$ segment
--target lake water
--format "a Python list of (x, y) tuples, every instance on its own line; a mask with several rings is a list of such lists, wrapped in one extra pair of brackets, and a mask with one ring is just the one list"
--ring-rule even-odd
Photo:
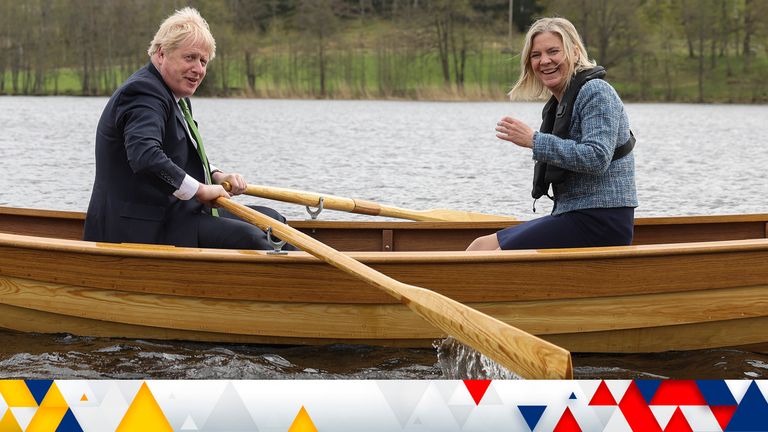
[[(212, 163), (223, 170), (243, 173), (250, 183), (316, 191), (416, 209), (450, 208), (512, 215), (524, 220), (548, 213), (552, 205), (545, 199), (537, 202), (537, 214), (531, 213), (531, 152), (494, 138), (494, 124), (503, 115), (517, 116), (537, 128), (542, 103), (459, 103), (372, 101), (239, 100), (195, 98), (193, 107)], [(437, 361), (434, 350), (409, 350), (343, 346), (321, 347), (276, 347), (177, 343), (19, 334), (0, 331), (0, 377), (109, 378), (450, 378)], [(732, 105), (628, 104), (627, 109), (638, 142), (635, 151), (640, 216), (768, 213), (768, 153), (762, 128), (768, 119), (768, 106)], [(0, 97), (0, 158), (4, 172), (0, 179), (0, 206), (86, 211), (94, 173), (93, 146), (96, 124), (107, 98), (35, 97)], [(755, 378), (768, 376), (768, 356), (733, 350), (713, 350), (682, 353), (616, 356), (575, 355), (577, 378)], [(308, 217), (301, 206), (268, 202), (292, 220)], [(365, 219), (358, 215), (327, 211), (320, 216), (324, 219)], [(266, 204), (257, 198), (241, 197), (240, 203)]]

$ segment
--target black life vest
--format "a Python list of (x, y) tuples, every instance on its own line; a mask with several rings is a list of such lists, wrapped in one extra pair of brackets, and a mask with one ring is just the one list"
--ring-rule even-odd
[[(570, 125), (576, 98), (583, 85), (590, 80), (604, 77), (607, 73), (601, 65), (593, 68), (579, 72), (571, 80), (560, 102), (553, 96), (549, 100), (543, 108), (542, 116), (543, 120), (539, 130), (545, 133), (550, 133), (564, 139), (569, 138)], [(554, 201), (554, 197), (549, 194), (550, 185), (561, 183), (568, 174), (568, 170), (542, 162), (535, 162), (532, 195), (535, 200), (545, 195)], [(630, 139), (615, 150), (612, 161), (622, 158), (631, 152), (635, 144), (634, 136), (630, 130)]]

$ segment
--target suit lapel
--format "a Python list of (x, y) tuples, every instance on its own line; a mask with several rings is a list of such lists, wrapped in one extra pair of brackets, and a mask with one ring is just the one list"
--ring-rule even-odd
[[(160, 73), (151, 61), (150, 61), (146, 67), (149, 72), (156, 77), (166, 90), (176, 119), (179, 124), (178, 125), (185, 133), (187, 144), (191, 154), (190, 157), (196, 160), (201, 172), (203, 171), (202, 160), (198, 152), (193, 139), (191, 135), (191, 131), (187, 125), (184, 117), (173, 93), (164, 81)], [(191, 105), (189, 99), (186, 99), (191, 112)], [(196, 174), (194, 177), (200, 180)]]
[[(187, 126), (186, 125), (186, 121), (183, 116), (173, 93), (164, 81), (160, 73), (151, 61), (145, 66), (149, 72), (156, 77), (166, 90), (172, 102), (172, 107), (175, 116), (181, 127), (185, 131), (189, 145), (196, 151), (194, 144)], [(189, 101), (187, 98), (187, 102), (191, 111), (191, 106)]]

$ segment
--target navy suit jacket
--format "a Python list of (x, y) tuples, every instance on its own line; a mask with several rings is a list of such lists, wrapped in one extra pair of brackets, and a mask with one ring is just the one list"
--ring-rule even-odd
[(84, 241), (148, 243), (198, 247), (197, 226), (200, 215), (210, 211), (194, 198), (187, 201), (177, 199), (173, 194), (181, 185), (186, 173), (204, 183), (204, 173), (201, 160), (184, 126), (185, 121), (178, 108), (173, 94), (151, 62), (131, 76), (110, 98), (98, 123), (95, 146), (96, 174), (84, 228)]

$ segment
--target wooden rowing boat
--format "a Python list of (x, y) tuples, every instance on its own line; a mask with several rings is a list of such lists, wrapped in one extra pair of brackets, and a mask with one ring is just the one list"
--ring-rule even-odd
[[(402, 282), (434, 290), (574, 352), (654, 352), (768, 343), (768, 214), (750, 215), (641, 218), (636, 221), (635, 246), (621, 247), (468, 253), (462, 251), (471, 240), (517, 222), (374, 222), (298, 221), (291, 225), (370, 266)], [(154, 245), (81, 242), (83, 213), (0, 207), (0, 327), (21, 331), (119, 337), (290, 344), (355, 343), (403, 346), (427, 346), (443, 334), (397, 301), (305, 253), (272, 254), (260, 251), (196, 249)]]

